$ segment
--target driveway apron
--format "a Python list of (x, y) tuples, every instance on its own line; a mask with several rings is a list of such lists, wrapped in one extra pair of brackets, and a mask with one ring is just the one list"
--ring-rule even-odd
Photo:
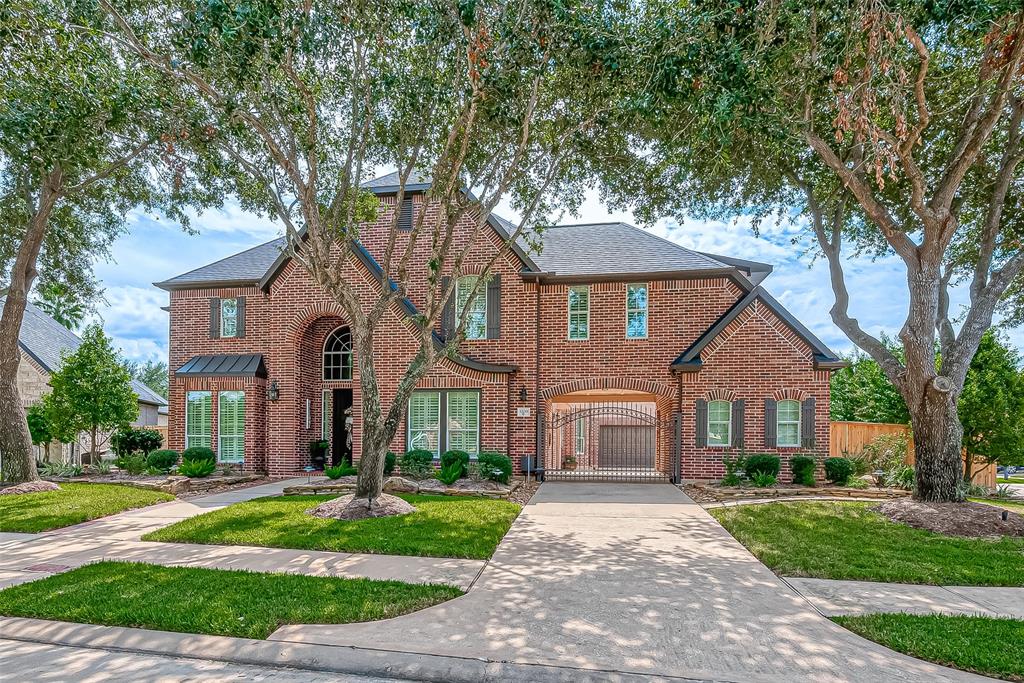
[(734, 681), (970, 681), (986, 679), (922, 662), (866, 641), (829, 621), (756, 559), (699, 506), (671, 485), (545, 483), (520, 515), (469, 593), (459, 599), (410, 615), (372, 624), (284, 626), (271, 639), (495, 660)]

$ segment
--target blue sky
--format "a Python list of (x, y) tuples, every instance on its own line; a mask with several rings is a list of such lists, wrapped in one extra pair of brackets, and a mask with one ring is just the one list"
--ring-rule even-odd
[[(194, 219), (199, 235), (188, 235), (179, 226), (141, 214), (132, 215), (130, 232), (115, 242), (112, 262), (97, 263), (96, 271), (105, 288), (105, 302), (97, 308), (105, 328), (129, 360), (167, 360), (168, 316), (161, 308), (167, 304), (168, 294), (151, 284), (262, 243), (282, 234), (278, 226), (231, 206), (221, 211), (208, 211)], [(761, 225), (760, 237), (755, 237), (748, 222), (741, 219), (733, 223), (662, 220), (646, 229), (682, 245), (704, 251), (772, 263), (776, 269), (763, 285), (834, 351), (846, 353), (854, 347), (831, 322), (828, 313), (833, 301), (826, 265), (820, 261), (812, 265), (799, 225)], [(851, 296), (851, 311), (868, 331), (896, 333), (905, 317), (907, 292), (903, 271), (896, 257), (877, 260), (859, 259), (846, 262), (847, 281)], [(564, 222), (596, 222), (616, 220), (637, 224), (630, 212), (609, 212), (592, 193), (580, 208), (578, 217), (565, 217)], [(954, 307), (967, 301), (964, 288), (959, 288), (952, 296)], [(1010, 330), (1010, 338), (1019, 348), (1024, 342), (1022, 330)], [(516, 216), (506, 206), (497, 212), (510, 219)]]

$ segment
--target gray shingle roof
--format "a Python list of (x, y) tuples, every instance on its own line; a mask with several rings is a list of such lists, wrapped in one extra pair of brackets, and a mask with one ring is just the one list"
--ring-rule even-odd
[(177, 276), (155, 284), (163, 289), (171, 289), (185, 285), (213, 285), (221, 283), (256, 283), (265, 275), (281, 254), (286, 245), (286, 237), (279, 238)]
[[(19, 332), (19, 346), (50, 374), (60, 368), (62, 352), (72, 353), (83, 343), (80, 338), (30, 302), (27, 303), (22, 325)], [(141, 402), (159, 406), (167, 404), (166, 400), (143, 383), (132, 378), (131, 386)], [(0, 309), (5, 304), (5, 297), (0, 297)]]
[(617, 222), (607, 223), (555, 226), (545, 229), (542, 234), (543, 250), (533, 258), (542, 270), (560, 276), (569, 276), (711, 270), (728, 269), (729, 265), (711, 257), (686, 248), (628, 224)]
[[(361, 187), (377, 192), (397, 191), (400, 180), (399, 172), (396, 171), (362, 183)], [(422, 174), (414, 169), (410, 174), (406, 182), (406, 190), (411, 191), (419, 189), (425, 189), (429, 187), (431, 183), (430, 177)]]

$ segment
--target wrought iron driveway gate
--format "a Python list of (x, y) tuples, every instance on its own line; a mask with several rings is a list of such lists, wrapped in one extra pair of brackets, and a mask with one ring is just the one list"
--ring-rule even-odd
[(546, 479), (581, 481), (625, 481), (640, 482), (678, 480), (679, 460), (680, 419), (678, 414), (660, 415), (653, 402), (619, 402), (615, 403), (585, 402), (553, 403), (546, 415), (542, 414), (539, 419), (539, 446)]

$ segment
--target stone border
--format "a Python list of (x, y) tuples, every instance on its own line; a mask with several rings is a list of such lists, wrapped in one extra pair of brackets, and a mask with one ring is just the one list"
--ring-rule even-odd
[(174, 495), (189, 493), (194, 494), (222, 487), (242, 484), (265, 479), (265, 475), (259, 474), (246, 474), (244, 475), (216, 476), (212, 475), (204, 478), (193, 478), (176, 475), (171, 475), (164, 478), (111, 480), (103, 480), (80, 478), (48, 478), (47, 481), (52, 481), (56, 483), (75, 483), (121, 485), (145, 490), (158, 491)]
[[(488, 481), (486, 485), (474, 486), (447, 486), (438, 480), (430, 479), (419, 481), (394, 476), (386, 479), (383, 485), (383, 491), (389, 493), (400, 493), (476, 497), (507, 500), (515, 490), (521, 486), (521, 482), (513, 480), (512, 484), (504, 485)], [(315, 495), (352, 493), (356, 488), (356, 476), (350, 476), (331, 481), (296, 485), (287, 487), (283, 490), (282, 495)]]
[(816, 487), (782, 487), (778, 488), (734, 487), (725, 487), (703, 484), (686, 484), (680, 487), (685, 493), (687, 489), (695, 490), (699, 496), (711, 498), (702, 502), (715, 502), (750, 499), (755, 500), (773, 499), (826, 498), (876, 500), (886, 500), (911, 496), (911, 492), (902, 489), (886, 488), (857, 488), (830, 486)]

